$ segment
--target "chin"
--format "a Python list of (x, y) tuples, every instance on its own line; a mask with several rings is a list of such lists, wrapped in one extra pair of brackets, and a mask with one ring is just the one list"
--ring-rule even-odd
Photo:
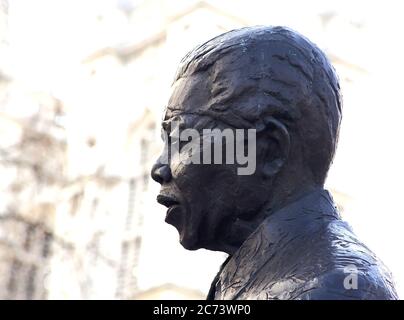
[(187, 239), (183, 237), (182, 238), (180, 234), (180, 243), (186, 250), (195, 251), (200, 249), (204, 249), (212, 251), (220, 251), (224, 252), (223, 247), (219, 246), (214, 242), (210, 243), (211, 242), (202, 242), (197, 240), (199, 239)]
[(179, 233), (179, 241), (180, 243), (185, 249), (193, 251), (203, 248), (204, 248), (203, 244), (201, 242), (199, 237), (193, 236), (188, 232), (184, 232), (184, 230), (181, 230), (177, 229)]
[(180, 243), (185, 249), (193, 251), (197, 250), (202, 248), (203, 247), (196, 242), (194, 241), (185, 240), (180, 238)]

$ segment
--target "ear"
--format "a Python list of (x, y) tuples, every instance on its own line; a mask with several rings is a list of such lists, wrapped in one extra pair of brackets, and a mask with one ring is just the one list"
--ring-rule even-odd
[(285, 125), (280, 121), (272, 117), (264, 119), (264, 128), (257, 133), (259, 153), (261, 159), (259, 160), (262, 164), (262, 170), (265, 177), (270, 178), (277, 174), (281, 169), (289, 157), (290, 145), (290, 136), (289, 131)]

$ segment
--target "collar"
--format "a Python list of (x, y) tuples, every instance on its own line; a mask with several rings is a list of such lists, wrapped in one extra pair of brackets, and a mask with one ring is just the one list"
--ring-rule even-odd
[(275, 281), (281, 278), (284, 271), (287, 267), (288, 260), (287, 255), (289, 251), (288, 244), (303, 236), (314, 232), (328, 223), (333, 220), (339, 220), (340, 217), (331, 195), (327, 190), (319, 189), (303, 196), (297, 200), (268, 216), (250, 236), (245, 241), (240, 247), (225, 263), (220, 273), (213, 283), (216, 299), (236, 299), (244, 292), (254, 285), (254, 280), (262, 269), (265, 267), (265, 275), (268, 281)]

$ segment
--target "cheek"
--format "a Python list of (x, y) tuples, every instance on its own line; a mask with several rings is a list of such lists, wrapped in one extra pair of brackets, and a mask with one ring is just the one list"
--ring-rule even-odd
[(234, 195), (235, 185), (237, 181), (236, 169), (229, 165), (214, 165), (192, 164), (187, 165), (178, 165), (173, 174), (174, 180), (178, 187), (184, 194), (192, 195), (193, 198), (197, 196), (203, 200), (208, 202), (217, 198), (228, 198)]

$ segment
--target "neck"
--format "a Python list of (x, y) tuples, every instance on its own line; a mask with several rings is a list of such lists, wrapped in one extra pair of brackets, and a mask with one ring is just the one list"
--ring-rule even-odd
[(244, 242), (258, 227), (265, 219), (271, 217), (275, 220), (280, 218), (275, 214), (286, 206), (298, 200), (308, 194), (316, 190), (323, 190), (323, 188), (312, 186), (290, 192), (283, 192), (280, 189), (273, 197), (269, 198), (259, 213), (255, 215), (253, 219), (248, 220), (244, 220), (237, 218), (234, 220), (223, 239), (221, 243), (217, 243), (217, 247), (214, 250), (225, 252), (232, 256), (240, 247)]

